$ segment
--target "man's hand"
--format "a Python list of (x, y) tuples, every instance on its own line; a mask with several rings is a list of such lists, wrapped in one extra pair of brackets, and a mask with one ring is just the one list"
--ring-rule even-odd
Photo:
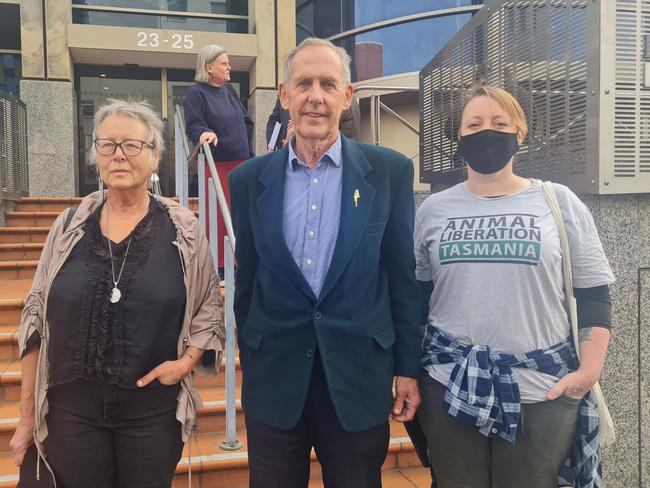
[(205, 131), (207, 132), (204, 132), (200, 135), (199, 142), (201, 145), (206, 142), (215, 146), (217, 145), (218, 141), (217, 135), (213, 132), (209, 131)]
[(34, 435), (33, 433), (34, 421), (33, 417), (30, 421), (25, 421), (21, 418), (17, 426), (9, 445), (13, 455), (16, 467), (21, 465), (28, 449), (34, 442)]
[(408, 377), (397, 376), (395, 383), (395, 390), (396, 394), (391, 415), (394, 421), (403, 422), (411, 421), (414, 417), (417, 409), (421, 402), (417, 379)]
[(178, 383), (183, 377), (190, 373), (194, 364), (190, 356), (185, 356), (177, 360), (166, 361), (157, 366), (143, 377), (137, 381), (137, 387), (144, 387), (156, 379), (163, 385), (170, 385)]

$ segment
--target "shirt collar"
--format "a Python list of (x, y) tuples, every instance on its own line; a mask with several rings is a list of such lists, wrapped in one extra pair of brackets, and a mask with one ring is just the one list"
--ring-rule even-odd
[[(323, 161), (329, 161), (337, 167), (340, 167), (342, 163), (342, 147), (341, 136), (339, 132), (336, 140), (334, 142), (329, 148), (320, 158), (317, 164), (317, 168)], [(296, 170), (301, 167), (308, 167), (305, 163), (300, 160), (296, 154), (293, 147), (295, 137), (292, 137), (288, 145), (289, 154), (288, 155), (288, 161), (289, 169)]]

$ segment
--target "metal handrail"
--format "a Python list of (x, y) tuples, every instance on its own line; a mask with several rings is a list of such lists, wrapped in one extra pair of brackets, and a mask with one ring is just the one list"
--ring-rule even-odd
[(215, 163), (210, 148), (209, 143), (205, 142), (202, 144), (198, 143), (193, 149), (187, 160), (188, 164), (195, 158), (198, 158), (202, 153), (205, 157), (216, 194), (221, 212), (227, 232), (227, 236), (230, 241), (230, 245), (234, 254), (235, 244), (235, 239), (231, 216), (222, 185), (217, 172)]
[(380, 21), (342, 32), (327, 38), (331, 42), (337, 41), (384, 28), (391, 27), (408, 23), (413, 22), (448, 16), (478, 12), (484, 5), (478, 5), (476, 6), (471, 6), (453, 7), (445, 9), (433, 10)]
[(395, 86), (377, 85), (378, 86), (368, 85), (362, 85), (354, 88), (355, 93), (362, 91), (383, 91), (400, 92), (404, 91), (409, 92), (420, 92), (418, 87)]
[(189, 199), (188, 190), (188, 160), (189, 150), (184, 128), (185, 127), (179, 107), (176, 104), (175, 117), (175, 145), (174, 149), (175, 159), (175, 183), (176, 193), (179, 198), (179, 203), (187, 208)]
[[(196, 158), (198, 167), (200, 219), (205, 229), (205, 211), (209, 206), (209, 213), (212, 217), (209, 221), (210, 229), (210, 246), (214, 268), (218, 273), (218, 249), (217, 242), (219, 238), (216, 221), (217, 210), (221, 212), (228, 233), (224, 238), (225, 309), (226, 343), (225, 348), (226, 418), (226, 439), (219, 445), (222, 450), (232, 451), (241, 449), (242, 445), (236, 438), (236, 400), (235, 341), (236, 329), (234, 311), (234, 265), (235, 239), (230, 212), (212, 154), (208, 143), (197, 144), (190, 153), (185, 134), (180, 108), (176, 106), (175, 149), (177, 156), (176, 164), (177, 190), (181, 199), (183, 194), (187, 205), (189, 162)], [(204, 187), (206, 165), (210, 176), (207, 196)]]
[[(381, 117), (380, 116), (382, 109), (395, 118), (403, 125), (419, 136), (420, 131), (403, 117), (389, 107), (381, 101), (381, 94), (374, 93), (370, 96), (371, 110), (371, 132), (374, 144), (379, 146), (381, 141), (380, 128)], [(388, 86), (380, 85), (378, 86), (366, 85), (355, 88), (355, 92), (368, 91), (391, 92), (419, 92), (419, 88), (414, 87), (394, 86)]]

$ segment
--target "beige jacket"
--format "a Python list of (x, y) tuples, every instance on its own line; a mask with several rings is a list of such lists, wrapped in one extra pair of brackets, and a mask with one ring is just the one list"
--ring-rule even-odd
[[(215, 350), (216, 362), (208, 367), (198, 364), (193, 371), (212, 377), (218, 373), (225, 337), (223, 321), (223, 305), (207, 239), (193, 213), (173, 200), (161, 197), (155, 197), (165, 206), (177, 231), (177, 238), (173, 243), (178, 249), (183, 269), (187, 296), (185, 313), (177, 346), (177, 352), (179, 359), (187, 346), (192, 346), (205, 350)], [(65, 232), (63, 228), (67, 212), (63, 212), (55, 221), (47, 237), (44, 247), (22, 315), (19, 330), (19, 345), (21, 357), (25, 350), (28, 338), (35, 332), (39, 332), (41, 343), (36, 377), (35, 398), (35, 418), (34, 437), (40, 453), (44, 439), (49, 435), (45, 418), (49, 410), (47, 396), (49, 367), (48, 357), (49, 328), (46, 320), (47, 297), (53, 280), (75, 245), (84, 236), (83, 223), (102, 202), (101, 192), (96, 192), (84, 198)], [(189, 440), (195, 425), (197, 409), (202, 405), (190, 374), (183, 378), (177, 404), (176, 417), (182, 426), (182, 436), (184, 443)]]

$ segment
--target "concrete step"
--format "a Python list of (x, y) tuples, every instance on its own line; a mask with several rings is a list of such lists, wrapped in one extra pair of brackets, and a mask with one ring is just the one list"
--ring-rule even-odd
[(18, 324), (20, 321), (20, 317), (24, 303), (24, 299), (4, 298), (0, 298), (0, 326)]
[(0, 280), (21, 280), (33, 278), (38, 262), (37, 260), (24, 260), (22, 261), (0, 261)]
[(44, 243), (50, 229), (49, 225), (44, 227), (0, 227), (0, 244), (13, 243)]
[(17, 331), (18, 325), (0, 325), (0, 361), (10, 361), (18, 358), (18, 340)]
[(16, 202), (15, 207), (15, 211), (22, 212), (38, 212), (43, 211), (60, 212), (72, 206), (78, 206), (82, 200), (80, 197), (74, 198), (52, 198), (30, 197), (25, 197)]
[(5, 261), (34, 260), (39, 260), (43, 247), (44, 243), (7, 243), (5, 244), (0, 244), (0, 262)]
[(7, 227), (29, 227), (33, 226), (38, 227), (50, 227), (61, 212), (55, 211), (21, 212), (13, 212), (5, 212), (6, 224)]

